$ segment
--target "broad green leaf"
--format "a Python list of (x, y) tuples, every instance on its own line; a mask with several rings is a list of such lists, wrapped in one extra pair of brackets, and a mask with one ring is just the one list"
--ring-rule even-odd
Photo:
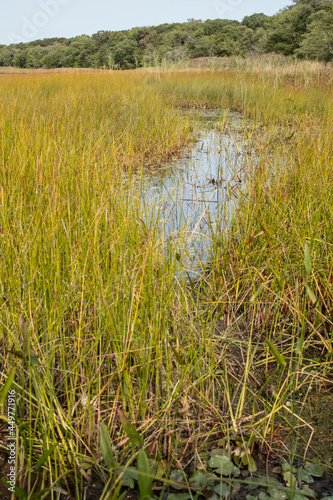
[(287, 500), (288, 498), (288, 496), (286, 492), (279, 488), (268, 488), (267, 492), (268, 492), (271, 497), (278, 500)]
[(230, 493), (229, 485), (224, 482), (221, 482), (213, 488), (216, 494), (217, 493), (221, 497), (225, 497), (229, 495)]
[(262, 478), (253, 476), (248, 478), (247, 478), (246, 482), (248, 490), (252, 490), (256, 489), (261, 486), (263, 482)]
[(241, 487), (240, 483), (232, 483), (234, 484), (221, 482), (213, 488), (215, 492), (216, 493), (222, 497), (228, 498), (229, 497), (239, 491)]
[(286, 362), (283, 357), (274, 345), (270, 340), (266, 339), (266, 342), (271, 351), (275, 358), (278, 364), (284, 368), (286, 366)]
[(208, 463), (208, 466), (211, 468), (219, 468), (223, 466), (223, 465), (227, 463), (231, 463), (231, 462), (228, 456), (223, 456), (217, 455), (219, 456), (215, 456), (211, 457)]
[(305, 240), (304, 251), (304, 261), (305, 269), (307, 274), (307, 278), (310, 275), (312, 267), (311, 264), (311, 255), (310, 248), (308, 240)]
[(302, 468), (301, 467), (298, 471), (298, 476), (299, 480), (304, 482), (310, 484), (314, 482), (314, 480), (311, 474), (306, 470)]
[(12, 368), (8, 375), (7, 379), (0, 394), (0, 408), (3, 408), (8, 394), (8, 392), (14, 380), (15, 375), (16, 371), (16, 367)]
[(214, 485), (219, 479), (217, 476), (211, 475), (203, 471), (196, 471), (189, 479), (189, 481), (190, 485), (196, 489), (200, 490), (207, 486), (208, 485)]
[(266, 484), (267, 488), (282, 489), (284, 489), (284, 486), (274, 477), (266, 477), (266, 481), (264, 481), (268, 484)]
[(130, 440), (133, 445), (143, 445), (143, 440), (134, 427), (124, 414), (122, 410), (118, 409), (118, 414), (122, 425), (126, 433)]
[(112, 447), (110, 436), (107, 428), (105, 424), (104, 423), (100, 423), (99, 427), (99, 431), (100, 445), (103, 458), (107, 466), (110, 470), (115, 468), (117, 464), (113, 456)]
[(134, 489), (135, 485), (135, 481), (134, 481), (133, 477), (130, 476), (126, 471), (121, 477), (121, 481), (123, 486), (129, 487), (130, 489)]
[(139, 473), (137, 468), (135, 467), (118, 467), (117, 469), (120, 471), (124, 471), (124, 474), (132, 478), (136, 481), (138, 481)]
[(222, 474), (228, 476), (235, 473), (236, 469), (240, 470), (234, 466), (234, 465), (228, 457), (229, 456), (214, 456), (209, 460), (208, 465), (210, 467), (216, 469), (215, 473), (220, 474)]
[(315, 492), (311, 489), (308, 487), (306, 487), (301, 490), (298, 491), (299, 494), (307, 498), (314, 498), (314, 500), (317, 496)]
[[(25, 500), (28, 498), (28, 494), (23, 490), (17, 486), (14, 487), (14, 492), (17, 497), (21, 500)], [(2, 477), (2, 480), (5, 485), (8, 489), (12, 487), (8, 480), (4, 477)]]
[(312, 463), (308, 463), (305, 465), (305, 469), (311, 476), (318, 477), (322, 477), (324, 473), (324, 471), (320, 464)]
[(153, 479), (149, 460), (145, 451), (142, 448), (139, 452), (137, 461), (139, 474), (138, 481), (140, 496), (141, 499), (153, 497), (152, 486), (152, 479)]
[(225, 463), (215, 471), (217, 475), (218, 474), (221, 474), (225, 476), (229, 476), (234, 474), (235, 470), (235, 468), (234, 464), (230, 461), (226, 463)]
[(174, 470), (170, 475), (170, 481), (172, 481), (171, 487), (177, 490), (178, 490), (186, 488), (186, 485), (184, 484), (174, 484), (177, 483), (184, 483), (184, 474), (182, 471), (178, 470)]
[(232, 485), (232, 494), (234, 494), (241, 489), (241, 484), (238, 482), (233, 482)]
[(59, 444), (54, 444), (56, 445), (51, 446), (51, 448), (45, 451), (43, 455), (41, 456), (36, 465), (36, 470), (39, 470), (40, 467), (42, 467), (53, 452), (58, 445)]

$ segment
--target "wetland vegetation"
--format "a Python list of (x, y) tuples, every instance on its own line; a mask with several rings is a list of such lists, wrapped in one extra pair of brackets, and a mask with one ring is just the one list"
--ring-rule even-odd
[[(254, 474), (259, 464), (274, 459), (284, 463), (285, 494), (306, 498), (311, 496), (292, 467), (306, 464), (302, 477), (316, 476), (315, 462), (332, 471), (333, 441), (329, 409), (333, 403), (332, 386), (333, 350), (332, 339), (333, 281), (332, 72), (327, 66), (312, 62), (295, 62), (276, 69), (269, 66), (233, 71), (198, 70), (6, 75), (0, 76), (0, 323), (1, 426), (5, 437), (8, 424), (6, 401), (8, 390), (16, 390), (16, 463), (20, 498), (85, 498), (97, 478), (103, 486), (100, 498), (121, 498), (121, 486), (131, 487), (138, 478), (142, 498), (161, 497), (170, 485), (183, 490), (183, 498), (223, 498), (230, 493), (230, 474)], [(220, 135), (220, 154), (227, 154), (226, 136), (239, 145), (241, 160), (233, 175), (242, 175), (241, 182), (225, 184), (227, 194), (210, 219), (203, 208), (200, 220), (210, 244), (195, 277), (182, 272), (188, 261), (186, 243), (200, 228), (196, 223), (189, 233), (185, 224), (169, 237), (161, 226), (162, 200), (150, 207), (142, 176), (173, 176), (175, 157), (187, 155), (200, 144), (201, 121), (192, 117), (204, 110), (215, 110), (214, 134)], [(237, 128), (225, 117), (238, 112)], [(212, 482), (213, 470), (223, 476), (228, 480)], [(152, 491), (148, 478), (150, 473), (159, 478)], [(0, 446), (5, 458), (8, 451), (4, 437)], [(208, 480), (193, 474), (197, 470)]]

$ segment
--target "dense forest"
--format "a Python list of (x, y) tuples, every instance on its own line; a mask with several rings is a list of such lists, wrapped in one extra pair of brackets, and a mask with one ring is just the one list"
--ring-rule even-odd
[(221, 19), (203, 21), (190, 18), (186, 23), (163, 24), (158, 26), (135, 28), (124, 31), (100, 31), (91, 36), (83, 35), (69, 39), (63, 38), (52, 38), (8, 45), (0, 45), (0, 66), (13, 66), (23, 68), (37, 68), (82, 67), (118, 69), (131, 69), (144, 66), (156, 66), (164, 62), (175, 62), (202, 57), (245, 56), (272, 52), (325, 61), (333, 61), (333, 0), (293, 0), (294, 5), (287, 7), (275, 15), (269, 16), (259, 13), (247, 16), (241, 22)]

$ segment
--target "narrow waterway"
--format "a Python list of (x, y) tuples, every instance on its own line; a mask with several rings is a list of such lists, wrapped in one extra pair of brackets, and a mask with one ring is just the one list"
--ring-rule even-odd
[(206, 111), (193, 117), (195, 127), (200, 130), (196, 141), (183, 156), (175, 158), (163, 167), (141, 179), (143, 186), (143, 208), (144, 218), (154, 216), (159, 222), (159, 228), (164, 239), (172, 239), (177, 250), (177, 256), (182, 258), (182, 266), (189, 274), (198, 275), (204, 270), (212, 234), (230, 221), (230, 214), (235, 202), (243, 187), (249, 173), (249, 161), (253, 164), (254, 158), (248, 155), (247, 144), (242, 133), (246, 126), (241, 114), (230, 112), (223, 114), (216, 111)]

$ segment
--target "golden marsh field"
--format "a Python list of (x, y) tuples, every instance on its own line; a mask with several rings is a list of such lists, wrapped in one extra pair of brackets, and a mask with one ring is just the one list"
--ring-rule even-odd
[[(0, 75), (0, 388), (0, 423), (4, 437), (8, 426), (7, 397), (15, 391), (17, 493), (20, 498), (84, 499), (88, 485), (98, 477), (103, 484), (102, 499), (122, 498), (123, 487), (137, 482), (135, 463), (139, 470), (140, 498), (152, 498), (150, 477), (159, 477), (152, 490), (158, 499), (166, 488), (182, 483), (188, 498), (224, 498), (224, 494), (191, 484), (176, 471), (208, 471), (205, 455), (217, 448), (229, 453), (233, 463), (252, 474), (260, 463), (272, 456), (288, 463), (315, 462), (332, 472), (333, 442), (330, 411), (333, 404), (333, 78), (332, 69), (316, 63), (293, 64), (285, 68), (227, 70), (142, 71)], [(203, 275), (194, 280), (181, 277), (182, 259), (175, 239), (163, 239), (154, 213), (143, 216), (143, 201), (138, 191), (137, 178), (191, 148), (199, 130), (184, 110), (239, 111), (247, 124), (240, 136), (256, 159), (244, 185), (233, 204), (230, 223), (210, 230), (211, 244)], [(8, 449), (5, 436), (0, 442), (4, 471)], [(221, 135), (226, 133), (224, 122), (217, 126)]]

